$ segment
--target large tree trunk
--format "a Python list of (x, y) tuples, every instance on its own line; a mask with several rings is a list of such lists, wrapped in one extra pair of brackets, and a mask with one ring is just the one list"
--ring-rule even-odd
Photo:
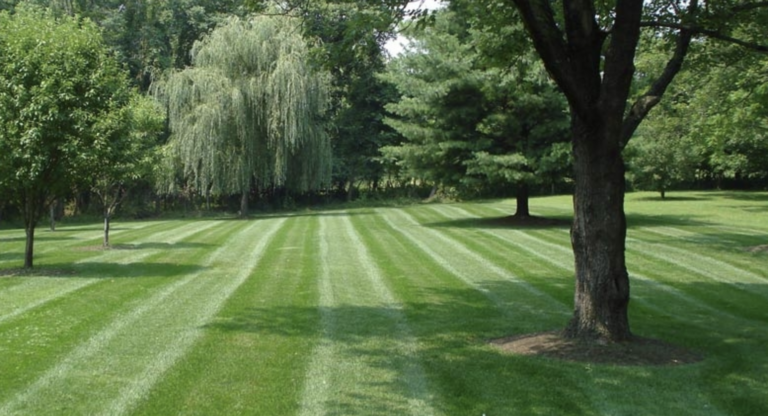
[(524, 183), (519, 183), (516, 190), (516, 211), (514, 216), (519, 217), (530, 217), (529, 202), (529, 188), (528, 184)]
[(629, 281), (625, 263), (626, 220), (623, 205), (625, 187), (624, 176), (624, 165), (617, 133), (599, 122), (585, 123), (574, 117), (573, 126), (573, 142), (575, 185), (574, 202), (574, 220), (571, 231), (571, 239), (574, 252), (576, 273), (574, 314), (565, 331), (567, 337), (625, 341), (631, 337), (627, 311), (629, 300)]

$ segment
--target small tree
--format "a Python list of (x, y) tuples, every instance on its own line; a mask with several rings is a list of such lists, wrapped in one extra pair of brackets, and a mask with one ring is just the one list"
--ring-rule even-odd
[(13, 14), (0, 12), (0, 95), (0, 152), (3, 168), (0, 185), (22, 212), (26, 234), (25, 269), (33, 266), (34, 231), (37, 223), (53, 199), (66, 193), (78, 179), (91, 175), (94, 160), (124, 128), (122, 113), (128, 99), (127, 78), (110, 54), (102, 39), (98, 28), (92, 22), (71, 17), (56, 18), (50, 13), (37, 8), (18, 6)]
[(125, 114), (121, 114), (121, 121), (126, 120), (125, 127), (119, 136), (116, 136), (109, 146), (100, 149), (100, 156), (94, 160), (97, 164), (93, 167), (94, 175), (94, 180), (91, 185), (91, 190), (97, 195), (102, 208), (104, 223), (104, 230), (103, 247), (109, 247), (109, 235), (111, 219), (120, 204), (127, 196), (128, 185), (152, 174), (156, 153), (152, 151), (157, 144), (159, 135), (163, 132), (165, 117), (157, 102), (150, 97), (134, 94), (131, 99), (130, 103), (125, 109)]

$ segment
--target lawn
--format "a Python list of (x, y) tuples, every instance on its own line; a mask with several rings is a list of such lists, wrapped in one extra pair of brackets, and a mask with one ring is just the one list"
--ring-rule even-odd
[[(768, 415), (768, 193), (688, 192), (671, 194), (664, 202), (648, 192), (627, 195), (628, 232), (627, 257), (632, 286), (631, 322), (634, 333), (684, 347), (704, 357), (699, 363), (674, 366), (625, 366), (571, 362), (505, 353), (488, 344), (490, 339), (558, 329), (565, 325), (573, 305), (572, 257), (567, 226), (513, 228), (491, 220), (514, 212), (514, 200), (299, 212), (241, 220), (227, 219), (165, 220), (115, 223), (111, 239), (116, 249), (100, 251), (101, 225), (60, 225), (55, 233), (41, 229), (37, 235), (35, 273), (19, 276), (8, 271), (23, 264), (23, 230), (0, 230), (0, 415), (168, 415), (556, 415)], [(536, 215), (567, 220), (572, 210), (569, 196), (534, 198), (530, 206)]]

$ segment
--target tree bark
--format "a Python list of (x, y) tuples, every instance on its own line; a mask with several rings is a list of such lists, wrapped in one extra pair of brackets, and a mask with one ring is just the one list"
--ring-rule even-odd
[(108, 248), (110, 246), (109, 239), (110, 226), (111, 216), (109, 212), (105, 212), (104, 219), (104, 229), (103, 246), (104, 248)]
[(575, 281), (574, 314), (565, 331), (566, 337), (624, 341), (631, 338), (628, 316), (630, 286), (625, 261), (626, 220), (623, 205), (625, 188), (624, 175), (625, 168), (621, 153), (621, 147), (617, 132), (618, 124), (612, 129), (599, 121), (587, 123), (574, 116), (572, 123), (575, 184), (574, 199), (574, 220), (571, 231), (571, 240), (575, 258), (576, 277)]
[(529, 186), (525, 183), (521, 183), (517, 185), (516, 194), (516, 211), (514, 215), (516, 217), (530, 217), (529, 202)]
[(56, 228), (56, 217), (55, 219), (56, 210), (57, 200), (54, 200), (50, 205), (49, 209), (50, 221), (50, 230), (55, 232)]
[(248, 216), (248, 196), (249, 196), (247, 191), (243, 191), (241, 196), (239, 217), (244, 218)]
[(34, 238), (36, 223), (35, 219), (31, 221), (25, 221), (25, 225), (26, 241), (25, 245), (24, 268), (27, 269), (33, 269), (34, 242)]

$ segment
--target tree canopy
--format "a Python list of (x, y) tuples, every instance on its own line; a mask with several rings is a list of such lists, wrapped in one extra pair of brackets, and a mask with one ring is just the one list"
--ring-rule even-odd
[(445, 9), (437, 14), (435, 24), (412, 34), (414, 41), (408, 50), (390, 63), (386, 79), (395, 84), (401, 96), (399, 101), (387, 107), (393, 114), (387, 121), (407, 139), (401, 144), (381, 148), (385, 159), (400, 166), (404, 174), (434, 182), (439, 185), (456, 188), (463, 194), (503, 195), (505, 190), (512, 187), (520, 197), (518, 214), (528, 216), (527, 199), (529, 186), (558, 182), (565, 176), (564, 168), (568, 163), (567, 152), (564, 148), (567, 138), (568, 117), (564, 101), (535, 58), (529, 44), (517, 45), (514, 55), (502, 65), (498, 54), (504, 53), (488, 46), (494, 35), (479, 29), (471, 29), (464, 16)]
[(241, 214), (245, 215), (247, 199), (252, 187), (263, 189), (273, 186), (284, 186), (297, 190), (315, 189), (328, 182), (330, 171), (330, 148), (323, 119), (328, 97), (328, 76), (311, 65), (308, 48), (293, 19), (269, 16), (258, 16), (248, 19), (232, 18), (194, 45), (192, 59), (193, 67), (174, 73), (157, 87), (157, 94), (167, 104), (172, 135), (169, 145), (172, 155), (181, 162), (185, 173), (200, 193), (240, 194), (242, 198)]
[(120, 141), (127, 121), (124, 109), (128, 102), (129, 93), (126, 74), (122, 71), (105, 44), (97, 27), (89, 21), (74, 17), (56, 17), (50, 12), (34, 7), (17, 7), (14, 13), (0, 12), (0, 101), (0, 187), (22, 210), (27, 236), (25, 267), (32, 267), (34, 230), (38, 220), (52, 200), (67, 193), (75, 184), (86, 182), (104, 152)]

